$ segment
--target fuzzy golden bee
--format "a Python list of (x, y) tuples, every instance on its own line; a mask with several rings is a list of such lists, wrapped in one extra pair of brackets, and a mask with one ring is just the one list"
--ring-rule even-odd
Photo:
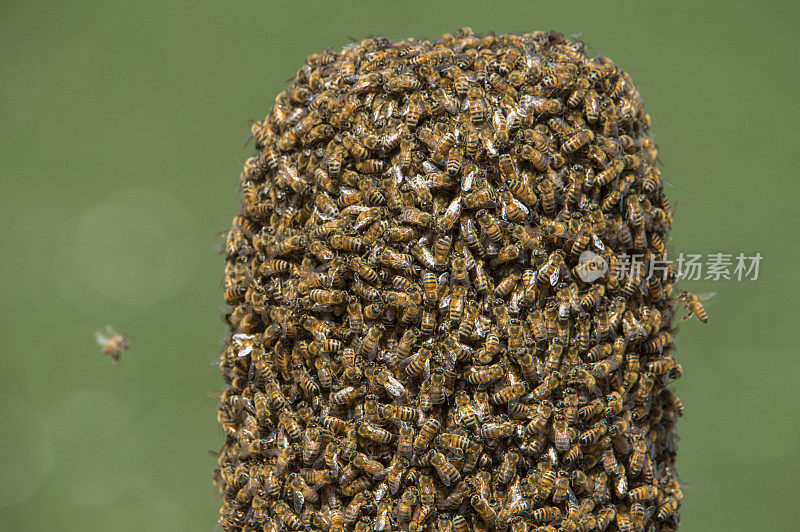
[(130, 342), (127, 337), (118, 333), (108, 325), (102, 332), (96, 332), (96, 341), (101, 347), (103, 355), (110, 357), (115, 364), (119, 362), (122, 353), (128, 350), (130, 346)]

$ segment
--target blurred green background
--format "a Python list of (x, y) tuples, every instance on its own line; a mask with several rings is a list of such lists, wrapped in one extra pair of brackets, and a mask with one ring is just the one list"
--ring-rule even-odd
[[(686, 405), (678, 465), (686, 490), (682, 530), (793, 530), (797, 511), (788, 503), (800, 472), (797, 405), (800, 362), (798, 355), (798, 118), (798, 6), (741, 2), (711, 5), (683, 2), (557, 4), (553, 2), (349, 2), (345, 4), (295, 2), (4, 2), (0, 3), (0, 288), (2, 355), (0, 362), (0, 530), (213, 530), (218, 504), (210, 478), (215, 461), (206, 451), (222, 444), (209, 391), (220, 388), (221, 376), (209, 363), (219, 352), (222, 260), (212, 249), (236, 210), (239, 159), (249, 156), (247, 120), (264, 118), (274, 97), (310, 53), (371, 34), (433, 38), (463, 26), (500, 32), (556, 29), (566, 33), (583, 32), (581, 38), (631, 72), (647, 102), (676, 213), (673, 246), (676, 251), (763, 254), (758, 281), (690, 282), (685, 288), (719, 293), (709, 306), (710, 324), (685, 323), (677, 340), (685, 378), (676, 386)], [(93, 333), (109, 323), (130, 336), (133, 346), (116, 367), (100, 354)]]

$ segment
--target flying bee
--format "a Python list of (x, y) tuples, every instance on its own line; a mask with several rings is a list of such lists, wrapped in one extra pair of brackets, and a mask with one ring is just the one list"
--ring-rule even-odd
[(687, 320), (695, 315), (702, 323), (708, 322), (708, 316), (701, 302), (701, 301), (709, 299), (716, 294), (711, 293), (696, 295), (690, 292), (683, 291), (678, 298), (685, 306), (690, 311), (682, 320)]
[(96, 341), (101, 346), (103, 355), (111, 357), (114, 364), (118, 363), (121, 357), (122, 353), (128, 350), (130, 346), (130, 342), (127, 337), (118, 333), (109, 326), (102, 332), (96, 332)]

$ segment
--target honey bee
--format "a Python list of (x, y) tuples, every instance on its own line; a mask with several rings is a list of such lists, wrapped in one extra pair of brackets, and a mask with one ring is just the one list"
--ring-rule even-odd
[(462, 167), (464, 159), (464, 149), (459, 147), (455, 147), (449, 150), (447, 159), (445, 165), (447, 174), (451, 176), (457, 176)]
[(647, 401), (651, 394), (654, 384), (654, 375), (649, 372), (644, 372), (639, 379), (639, 384), (635, 391), (631, 395), (629, 399), (635, 403), (641, 403)]
[(402, 113), (405, 117), (405, 125), (411, 130), (415, 130), (421, 118), (425, 113), (425, 108), (424, 99), (421, 93), (415, 92), (409, 95), (407, 103)]
[[(422, 227), (430, 227), (434, 219), (430, 213), (424, 212), (416, 208), (411, 207), (402, 211), (398, 218), (402, 222), (403, 222)], [(406, 267), (405, 265), (400, 267)]]
[(463, 202), (465, 207), (471, 209), (483, 207), (491, 207), (496, 205), (495, 196), (495, 192), (492, 188), (486, 187), (482, 187), (464, 196)]
[(347, 386), (336, 392), (331, 395), (331, 400), (334, 404), (343, 405), (354, 401), (366, 393), (363, 389), (351, 386)]
[(370, 356), (374, 354), (378, 348), (378, 344), (383, 335), (385, 329), (382, 325), (378, 324), (369, 329), (361, 345), (360, 352), (363, 355)]
[(638, 476), (643, 470), (647, 453), (647, 447), (646, 440), (639, 434), (633, 436), (632, 441), (632, 445), (633, 451), (630, 458), (629, 466), (629, 470), (633, 476)]
[(302, 522), (300, 519), (285, 502), (278, 501), (273, 504), (271, 509), (273, 514), (283, 523), (283, 525), (291, 529), (298, 530), (302, 528)]
[(653, 485), (644, 485), (639, 487), (631, 489), (627, 492), (628, 499), (634, 502), (649, 500), (654, 499), (658, 496), (658, 488)]
[(418, 493), (416, 488), (412, 486), (406, 489), (400, 497), (396, 507), (396, 519), (402, 523), (407, 523), (411, 521), (414, 508), (417, 504), (418, 500)]
[(414, 141), (408, 138), (405, 138), (400, 141), (399, 146), (399, 151), (397, 156), (396, 163), (400, 169), (405, 170), (410, 166), (411, 162), (412, 155), (412, 151), (414, 147)]
[[(130, 342), (127, 337), (118, 333), (108, 325), (103, 332), (96, 332), (96, 341), (101, 346), (103, 355), (111, 357), (114, 364), (118, 363), (121, 357), (122, 353), (128, 350), (130, 346)], [(226, 300), (228, 299), (226, 290)]]
[(437, 219), (436, 224), (437, 230), (441, 233), (449, 232), (458, 220), (461, 214), (461, 197), (457, 196), (450, 204), (442, 216)]
[[(238, 302), (243, 301), (247, 292), (247, 287), (240, 285), (232, 285), (226, 288), (224, 295), (226, 303), (232, 305)], [(105, 333), (97, 333), (96, 338), (98, 342), (101, 346), (104, 346), (116, 338), (124, 339), (119, 335), (114, 333), (114, 331), (107, 328)], [(115, 349), (115, 346), (111, 345), (112, 349)], [(117, 359), (120, 357), (117, 354)], [(122, 350), (118, 352), (121, 354)]]
[(441, 271), (445, 269), (452, 242), (452, 237), (448, 235), (442, 235), (437, 240), (434, 246), (434, 261), (435, 269)]
[(708, 316), (701, 302), (701, 301), (709, 299), (716, 294), (711, 293), (696, 295), (690, 292), (683, 291), (677, 299), (682, 302), (689, 311), (689, 313), (682, 319), (685, 320), (695, 316), (703, 323), (707, 323), (708, 319)]
[(450, 322), (454, 324), (458, 323), (462, 320), (464, 313), (465, 297), (467, 293), (466, 287), (462, 285), (453, 286), (449, 309)]
[(385, 429), (375, 426), (368, 422), (363, 422), (358, 425), (358, 435), (364, 438), (369, 439), (378, 443), (387, 444), (391, 443), (393, 439), (393, 435)]
[(564, 262), (563, 254), (558, 251), (556, 251), (549, 256), (545, 264), (540, 267), (536, 275), (537, 282), (542, 283), (548, 283), (552, 286), (555, 286), (558, 282), (559, 275)]
[(501, 94), (506, 95), (513, 97), (517, 96), (517, 91), (507, 82), (505, 78), (496, 72), (492, 72), (488, 77), (487, 80), (494, 90)]
[(527, 392), (527, 386), (525, 383), (509, 384), (489, 396), (489, 402), (494, 405), (505, 404), (518, 399)]
[(520, 458), (519, 454), (513, 451), (511, 451), (505, 454), (503, 461), (497, 474), (497, 480), (502, 484), (508, 484), (516, 473), (517, 468)]
[(672, 496), (668, 496), (664, 501), (660, 503), (657, 511), (656, 518), (661, 521), (666, 521), (672, 515), (676, 513), (679, 506), (680, 502), (676, 497)]
[(582, 444), (588, 445), (597, 443), (600, 439), (600, 438), (606, 434), (608, 428), (606, 420), (600, 420), (581, 434), (579, 439)]
[(557, 507), (551, 506), (546, 506), (533, 510), (531, 517), (534, 521), (542, 523), (551, 522), (561, 518), (562, 514), (561, 510)]
[(401, 457), (410, 458), (413, 456), (413, 448), (414, 430), (411, 425), (402, 421), (398, 421), (401, 423), (398, 434), (397, 451), (397, 455)]
[(497, 512), (488, 502), (485, 498), (480, 495), (476, 494), (470, 498), (470, 503), (481, 518), (488, 527), (493, 527), (497, 519)]
[(538, 401), (542, 401), (550, 396), (560, 383), (560, 375), (556, 372), (546, 376), (541, 384), (535, 388), (532, 392), (533, 397)]
[(590, 130), (582, 129), (567, 138), (562, 145), (562, 150), (566, 153), (570, 154), (575, 152), (582, 148), (593, 139), (593, 135)]
[(416, 454), (421, 455), (424, 450), (426, 450), (441, 427), (441, 423), (437, 418), (429, 417), (423, 424), (418, 435), (414, 438), (413, 449)]
[(466, 109), (468, 111), (471, 122), (474, 126), (488, 120), (489, 110), (480, 88), (472, 85), (466, 92), (466, 98), (462, 107), (462, 110)]
[(512, 193), (508, 190), (502, 190), (499, 195), (500, 202), (502, 203), (507, 218), (513, 222), (517, 223), (521, 223), (527, 220), (530, 213), (528, 207), (514, 197)]
[(593, 288), (583, 296), (580, 302), (581, 311), (588, 312), (596, 307), (605, 294), (605, 286), (597, 284)]

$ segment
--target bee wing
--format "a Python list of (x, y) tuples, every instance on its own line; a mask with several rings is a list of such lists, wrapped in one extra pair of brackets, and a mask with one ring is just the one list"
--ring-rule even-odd
[(707, 301), (711, 299), (717, 295), (717, 293), (715, 292), (705, 292), (707, 293), (696, 294), (696, 297), (698, 301)]
[(648, 521), (655, 511), (657, 507), (656, 505), (651, 505), (645, 509), (644, 518), (644, 522)]
[(514, 203), (519, 210), (523, 211), (527, 216), (529, 213), (529, 209), (521, 202), (514, 197), (512, 197), (512, 203)]
[(393, 377), (389, 376), (384, 384), (384, 386), (390, 394), (391, 393), (393, 396), (398, 397), (403, 396), (406, 392), (406, 391), (403, 385)]
[(379, 481), (386, 477), (386, 475), (390, 472), (391, 468), (391, 466), (387, 466), (373, 476), (373, 480)]
[(105, 333), (98, 331), (95, 334), (96, 342), (102, 347), (106, 345), (113, 337), (109, 337), (105, 335)]
[(461, 188), (463, 192), (468, 192), (472, 187), (477, 170), (472, 170), (464, 177), (461, 183)]
[[(323, 465), (325, 460), (324, 453), (320, 453), (312, 465), (312, 468), (316, 470), (321, 469)], [(307, 455), (305, 449), (304, 452), (304, 460), (306, 459)]]
[(384, 531), (387, 527), (388, 521), (387, 516), (388, 512), (384, 511), (378, 515), (374, 524), (374, 530), (379, 531)]
[(419, 356), (417, 352), (405, 358), (398, 363), (398, 368), (403, 369), (409, 365), (415, 358)]
[[(454, 115), (458, 113), (459, 109), (459, 104), (458, 99), (446, 95), (443, 104), (445, 108), (449, 113)], [(458, 134), (458, 130), (457, 131)]]
[(492, 126), (496, 131), (500, 129), (502, 125), (503, 115), (502, 111), (500, 109), (496, 109), (492, 115)]
[(617, 492), (620, 496), (624, 496), (627, 492), (628, 488), (627, 479), (625, 474), (620, 474), (615, 486)]
[(395, 164), (390, 167), (389, 172), (392, 177), (393, 177), (395, 184), (399, 185), (404, 179), (402, 170), (399, 165)]
[(593, 233), (592, 237), (595, 247), (601, 250), (605, 250), (605, 246), (601, 239), (600, 240), (599, 236)]
[(472, 403), (470, 406), (471, 410), (477, 415), (479, 419), (484, 420), (486, 412), (485, 404), (481, 403)]
[(305, 502), (305, 498), (299, 490), (294, 490), (293, 498), (293, 502), (294, 510), (297, 514), (301, 513)]
[(333, 472), (334, 477), (338, 478), (340, 469), (338, 459), (338, 450), (334, 455), (333, 464), (331, 468), (332, 474)]

